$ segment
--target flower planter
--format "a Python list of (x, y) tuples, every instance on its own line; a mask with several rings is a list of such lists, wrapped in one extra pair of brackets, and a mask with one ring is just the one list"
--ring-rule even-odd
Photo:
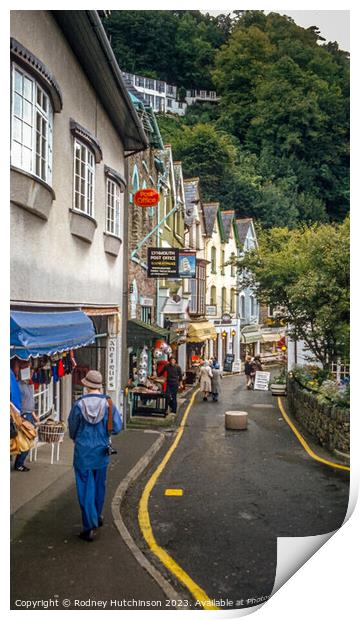
[(279, 396), (286, 395), (286, 384), (271, 384), (270, 387), (273, 396)]

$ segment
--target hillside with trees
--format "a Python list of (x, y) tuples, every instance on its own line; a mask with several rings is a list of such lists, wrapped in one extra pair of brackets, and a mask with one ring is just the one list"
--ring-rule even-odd
[(266, 14), (262, 11), (240, 11), (215, 17), (196, 11), (113, 11), (106, 24), (118, 62), (124, 70), (165, 80), (180, 87), (215, 89), (221, 98), (219, 104), (200, 104), (190, 107), (184, 117), (169, 115), (157, 117), (165, 141), (172, 144), (175, 158), (182, 161), (185, 176), (200, 176), (204, 200), (219, 200), (222, 208), (235, 208), (239, 216), (252, 216), (266, 228), (286, 226), (293, 228), (300, 224), (343, 220), (349, 210), (349, 54), (339, 49), (336, 42), (324, 44), (316, 26), (305, 29), (298, 26), (291, 18), (274, 13)]

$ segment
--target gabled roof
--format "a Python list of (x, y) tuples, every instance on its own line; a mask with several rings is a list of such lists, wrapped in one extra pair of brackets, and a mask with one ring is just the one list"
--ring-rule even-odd
[(228, 242), (229, 240), (231, 229), (232, 224), (235, 214), (234, 210), (228, 210), (226, 211), (220, 211), (220, 214), (222, 222), (225, 242)]
[(200, 200), (199, 187), (199, 177), (189, 179), (184, 179), (185, 205), (185, 213), (184, 222), (186, 226), (191, 226), (196, 216), (197, 212), (197, 205)]
[(203, 203), (202, 205), (203, 209), (204, 221), (205, 233), (206, 237), (211, 237), (213, 233), (215, 223), (219, 207), (219, 203)]
[(250, 226), (253, 226), (253, 223), (252, 218), (242, 218), (236, 220), (236, 223), (239, 241), (241, 245), (242, 248), (243, 246)]

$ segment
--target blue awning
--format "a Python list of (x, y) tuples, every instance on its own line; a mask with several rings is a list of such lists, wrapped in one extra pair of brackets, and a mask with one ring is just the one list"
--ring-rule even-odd
[(24, 359), (62, 352), (88, 345), (95, 341), (95, 329), (91, 320), (83, 311), (55, 312), (38, 312), (10, 311), (10, 356)]

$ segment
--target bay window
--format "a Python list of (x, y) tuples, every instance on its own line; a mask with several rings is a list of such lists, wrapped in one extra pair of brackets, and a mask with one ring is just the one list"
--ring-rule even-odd
[(13, 65), (12, 78), (12, 115), (11, 138), (11, 164), (18, 168), (36, 176), (45, 182), (51, 185), (52, 173), (52, 151), (53, 129), (53, 110), (50, 98), (34, 78), (16, 65)]

